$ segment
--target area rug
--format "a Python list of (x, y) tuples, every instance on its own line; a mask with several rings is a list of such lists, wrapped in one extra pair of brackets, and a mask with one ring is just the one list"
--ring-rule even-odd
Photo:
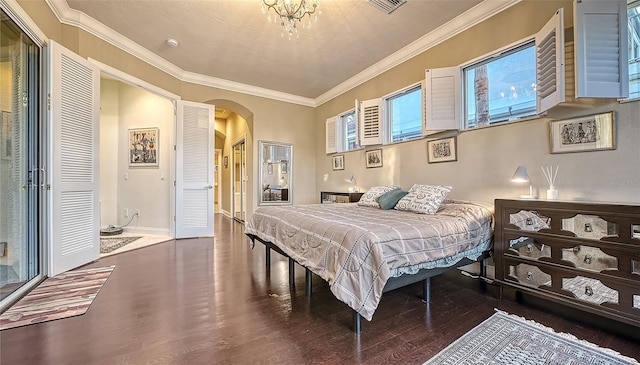
[(115, 267), (115, 266), (106, 267), (69, 271), (47, 279), (6, 311), (0, 317), (0, 330), (12, 328), (85, 314)]
[(109, 253), (130, 243), (142, 237), (100, 237), (100, 253)]
[(448, 364), (454, 365), (487, 364), (521, 364), (525, 365), (552, 364), (581, 364), (620, 365), (639, 364), (636, 360), (621, 355), (610, 349), (603, 348), (565, 333), (557, 333), (552, 329), (532, 321), (503, 312), (498, 310), (495, 314), (457, 340), (428, 361), (423, 365)]

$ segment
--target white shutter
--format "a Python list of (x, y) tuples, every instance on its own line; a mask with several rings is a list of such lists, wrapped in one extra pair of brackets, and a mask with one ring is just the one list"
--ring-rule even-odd
[(326, 120), (326, 154), (334, 153), (338, 151), (337, 146), (338, 141), (337, 138), (337, 117), (331, 117)]
[(53, 276), (100, 258), (99, 232), (100, 228), (99, 202), (99, 71), (96, 66), (53, 41), (49, 41), (49, 86), (50, 98), (49, 123), (50, 171), (49, 180), (51, 184), (49, 255), (48, 275)]
[(381, 99), (372, 99), (370, 100), (362, 101), (360, 107), (360, 118), (359, 122), (360, 130), (360, 140), (361, 146), (382, 144), (383, 140), (381, 113)]
[(177, 129), (176, 168), (176, 238), (182, 238), (214, 235), (213, 216), (214, 208), (213, 204), (214, 148), (214, 105), (183, 101), (178, 101), (177, 110), (177, 116), (178, 124)]
[(537, 113), (541, 113), (565, 101), (565, 70), (563, 13), (564, 9), (560, 8), (544, 27), (539, 31), (535, 38), (536, 48), (536, 72)]
[(576, 97), (611, 98), (627, 98), (629, 92), (627, 30), (626, 0), (584, 0), (574, 2), (574, 38), (576, 74)]
[(425, 116), (425, 125), (424, 130), (428, 131), (449, 130), (459, 129), (460, 125), (460, 67), (451, 67), (425, 70), (424, 110)]

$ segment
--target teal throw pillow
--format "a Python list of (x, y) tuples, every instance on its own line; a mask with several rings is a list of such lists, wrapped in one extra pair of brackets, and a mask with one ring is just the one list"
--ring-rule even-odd
[(377, 201), (381, 209), (386, 210), (393, 209), (399, 200), (409, 193), (400, 189), (396, 189), (383, 194), (378, 197)]

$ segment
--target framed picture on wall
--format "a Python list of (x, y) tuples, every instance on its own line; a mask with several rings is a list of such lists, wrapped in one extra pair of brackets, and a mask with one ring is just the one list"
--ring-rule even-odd
[(442, 162), (457, 161), (457, 156), (456, 137), (451, 137), (429, 141), (427, 143), (428, 163), (437, 163)]
[(382, 153), (382, 149), (378, 149), (374, 150), (366, 151), (365, 157), (366, 161), (366, 168), (374, 168), (381, 167), (383, 166)]
[(334, 171), (339, 170), (344, 170), (344, 155), (336, 155), (332, 157), (332, 168)]
[(615, 130), (614, 111), (600, 114), (565, 120), (550, 121), (550, 145), (551, 153), (561, 153), (606, 150), (610, 150), (615, 149)]
[(129, 129), (129, 167), (159, 167), (159, 157), (158, 153), (159, 149), (159, 128), (135, 128), (133, 129)]

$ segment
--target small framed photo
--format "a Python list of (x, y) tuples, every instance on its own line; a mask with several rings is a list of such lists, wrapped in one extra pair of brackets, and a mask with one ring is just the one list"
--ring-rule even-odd
[(366, 151), (365, 157), (366, 159), (366, 168), (375, 168), (382, 167), (383, 165), (382, 153), (382, 149), (378, 149), (374, 150)]
[(344, 155), (336, 155), (332, 157), (332, 168), (334, 171), (339, 170), (344, 170)]
[(550, 145), (551, 153), (562, 153), (607, 150), (615, 149), (615, 128), (614, 111), (606, 113), (550, 122)]
[(159, 166), (158, 156), (159, 128), (137, 128), (133, 129), (129, 129), (129, 167), (155, 167)]
[(456, 137), (451, 137), (429, 141), (427, 143), (428, 163), (435, 163), (444, 162), (457, 161), (457, 148)]

